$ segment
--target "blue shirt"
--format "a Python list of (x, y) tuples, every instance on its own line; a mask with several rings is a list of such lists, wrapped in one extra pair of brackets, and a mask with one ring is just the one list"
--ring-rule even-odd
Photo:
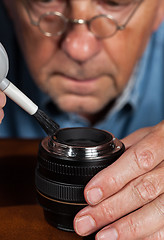
[[(131, 86), (126, 89), (114, 107), (109, 112), (104, 119), (96, 123), (93, 127), (106, 130), (113, 133), (118, 138), (122, 138), (140, 128), (155, 125), (164, 119), (164, 22), (157, 31), (152, 36), (144, 53), (135, 70)], [(44, 111), (62, 127), (89, 127), (90, 123), (85, 119), (75, 114), (71, 114), (63, 112), (57, 108), (45, 94), (39, 90), (29, 73), (22, 55), (21, 55), (12, 27), (11, 23), (7, 17), (3, 8), (2, 3), (0, 3), (0, 23), (4, 22), (0, 28), (1, 33), (0, 40), (8, 52), (10, 64), (10, 68), (8, 78), (13, 83), (28, 96)], [(33, 117), (29, 115), (23, 110), (9, 99), (7, 99), (7, 103), (4, 109), (5, 113), (5, 116), (0, 127), (0, 137), (3, 138), (9, 137), (30, 138), (41, 138), (47, 136)]]

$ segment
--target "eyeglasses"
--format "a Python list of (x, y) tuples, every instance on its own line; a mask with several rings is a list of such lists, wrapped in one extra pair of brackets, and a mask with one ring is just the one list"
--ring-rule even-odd
[(49, 11), (44, 13), (40, 15), (37, 21), (34, 21), (28, 8), (25, 5), (25, 8), (27, 12), (30, 19), (31, 24), (39, 28), (39, 29), (45, 36), (50, 37), (60, 36), (66, 32), (66, 30), (71, 26), (69, 25), (80, 24), (78, 25), (86, 24), (89, 30), (90, 31), (98, 38), (108, 38), (113, 36), (116, 32), (120, 30), (124, 30), (127, 25), (132, 17), (133, 16), (140, 5), (144, 0), (134, 0), (133, 4), (134, 3), (136, 3), (135, 7), (130, 14), (124, 24), (120, 25), (119, 25), (117, 20), (112, 16), (108, 14), (102, 14), (95, 16), (88, 20), (80, 19), (71, 19), (67, 18), (61, 13), (57, 11)]

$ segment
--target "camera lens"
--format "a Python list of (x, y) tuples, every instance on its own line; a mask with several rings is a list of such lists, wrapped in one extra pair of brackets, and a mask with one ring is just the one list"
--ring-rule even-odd
[(43, 208), (46, 220), (52, 225), (60, 229), (68, 231), (73, 231), (73, 219), (78, 211), (87, 205), (87, 204), (84, 198), (84, 187), (95, 174), (111, 164), (124, 152), (124, 145), (110, 133), (93, 128), (65, 128), (59, 130), (54, 136), (48, 137), (42, 140), (39, 148), (38, 159), (35, 176), (35, 181), (37, 192), (38, 201)]

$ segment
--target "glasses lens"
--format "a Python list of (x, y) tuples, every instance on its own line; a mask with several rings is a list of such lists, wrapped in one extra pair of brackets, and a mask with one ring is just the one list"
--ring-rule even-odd
[(66, 22), (65, 18), (61, 15), (57, 13), (53, 12), (49, 12), (42, 15), (39, 20), (39, 27), (42, 32), (47, 36), (57, 36), (62, 34), (65, 30), (66, 26)]
[(116, 32), (117, 28), (117, 23), (111, 18), (113, 17), (102, 15), (101, 16), (97, 16), (92, 19), (89, 26), (90, 27), (90, 31), (96, 36), (100, 38), (105, 38), (111, 36)]

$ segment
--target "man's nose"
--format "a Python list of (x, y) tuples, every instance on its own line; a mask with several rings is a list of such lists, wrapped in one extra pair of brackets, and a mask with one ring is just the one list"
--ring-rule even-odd
[(79, 24), (75, 25), (74, 24), (73, 28), (68, 31), (62, 43), (62, 47), (65, 52), (69, 57), (78, 62), (81, 63), (85, 62), (97, 55), (100, 51), (101, 47), (101, 41), (94, 36), (89, 30), (85, 24), (81, 25), (77, 25)]

